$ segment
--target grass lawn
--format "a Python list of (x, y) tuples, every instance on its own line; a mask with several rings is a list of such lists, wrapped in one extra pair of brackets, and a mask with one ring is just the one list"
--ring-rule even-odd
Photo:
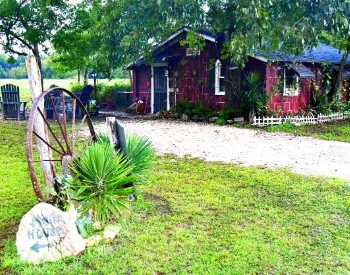
[(290, 133), (297, 135), (304, 136), (310, 136), (326, 140), (330, 140), (346, 142), (350, 142), (350, 119), (346, 120), (336, 121), (320, 124), (295, 126), (291, 124), (286, 124), (271, 126), (267, 127), (268, 131), (278, 131)]
[(78, 258), (67, 258), (55, 263), (47, 263), (35, 266), (20, 262), (15, 246), (15, 232), (21, 217), (35, 202), (25, 161), (25, 124), (0, 122), (0, 135), (2, 139), (0, 146), (0, 199), (1, 203), (0, 220), (1, 243), (0, 248), (0, 273), (9, 274), (88, 274), (157, 274), (180, 273), (213, 274), (272, 273), (350, 273), (350, 187), (348, 183), (339, 179), (328, 179), (296, 175), (284, 169), (272, 170), (261, 167), (245, 167), (216, 163), (209, 163), (199, 160), (188, 158), (181, 159), (171, 155), (158, 158), (155, 169), (149, 176), (149, 182), (138, 188), (141, 194), (138, 201), (133, 205), (132, 214), (120, 220), (123, 229), (115, 242), (94, 247), (90, 247)]
[[(30, 95), (28, 80), (26, 79), (0, 79), (0, 86), (4, 85), (5, 84), (13, 84), (19, 86), (20, 90), (20, 94), (21, 100), (25, 101), (26, 100), (30, 100), (31, 96)], [(70, 89), (70, 85), (77, 83), (77, 79), (44, 79), (44, 88), (45, 90), (49, 88), (52, 84), (54, 84), (63, 88)], [(117, 80), (108, 81), (107, 79), (100, 79), (99, 78), (98, 83), (105, 83), (109, 85), (113, 85)], [(89, 84), (93, 85), (93, 81), (91, 79)]]

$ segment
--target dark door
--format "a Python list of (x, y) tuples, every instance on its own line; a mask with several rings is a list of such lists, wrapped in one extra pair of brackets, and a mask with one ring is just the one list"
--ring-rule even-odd
[(167, 80), (165, 74), (166, 67), (154, 67), (154, 113), (156, 113), (160, 111), (163, 111), (167, 109)]

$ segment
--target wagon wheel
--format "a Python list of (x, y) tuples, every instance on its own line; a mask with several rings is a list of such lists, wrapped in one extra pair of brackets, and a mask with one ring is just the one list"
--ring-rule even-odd
[[(60, 178), (67, 173), (67, 160), (77, 157), (82, 150), (89, 144), (96, 139), (95, 133), (89, 114), (77, 96), (73, 93), (63, 88), (56, 87), (42, 93), (34, 102), (30, 115), (29, 122), (27, 144), (27, 152), (28, 166), (34, 191), (39, 201), (44, 202), (59, 203), (59, 196), (61, 184)], [(41, 143), (40, 150), (38, 144)], [(43, 127), (39, 128), (40, 123)]]

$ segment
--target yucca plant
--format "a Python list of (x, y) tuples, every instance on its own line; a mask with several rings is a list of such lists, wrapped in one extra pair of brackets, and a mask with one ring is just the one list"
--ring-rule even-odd
[(74, 175), (68, 182), (69, 187), (72, 192), (70, 197), (75, 200), (82, 202), (80, 210), (83, 214), (92, 209), (92, 218), (96, 221), (103, 223), (113, 220), (121, 214), (122, 210), (128, 208), (128, 196), (133, 195), (133, 188), (127, 186), (136, 179), (132, 172), (134, 168), (128, 161), (121, 152), (115, 152), (113, 148), (106, 142), (98, 142), (89, 146), (79, 159), (75, 160), (71, 168)]
[(127, 145), (129, 165), (133, 166), (133, 173), (139, 180), (143, 175), (150, 170), (153, 165), (155, 153), (151, 143), (149, 139), (145, 137), (140, 136), (133, 134), (127, 137)]

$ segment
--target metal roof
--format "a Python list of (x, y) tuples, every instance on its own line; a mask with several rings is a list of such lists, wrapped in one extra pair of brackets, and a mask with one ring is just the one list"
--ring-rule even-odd
[(312, 71), (302, 64), (298, 64), (292, 63), (294, 64), (290, 64), (290, 65), (293, 69), (294, 70), (298, 73), (301, 78), (314, 78), (315, 75), (314, 74)]
[(343, 73), (343, 78), (348, 78), (346, 79), (350, 78), (350, 71), (345, 70)]
[[(342, 54), (340, 50), (334, 47), (324, 44), (320, 43), (316, 48), (312, 49), (306, 49), (302, 55), (296, 55), (288, 54), (284, 52), (280, 51), (275, 52), (271, 52), (256, 50), (254, 57), (260, 60), (267, 61), (276, 61), (293, 62), (322, 63), (326, 63), (339, 64), (342, 59)], [(347, 63), (350, 64), (350, 55), (347, 60)]]

